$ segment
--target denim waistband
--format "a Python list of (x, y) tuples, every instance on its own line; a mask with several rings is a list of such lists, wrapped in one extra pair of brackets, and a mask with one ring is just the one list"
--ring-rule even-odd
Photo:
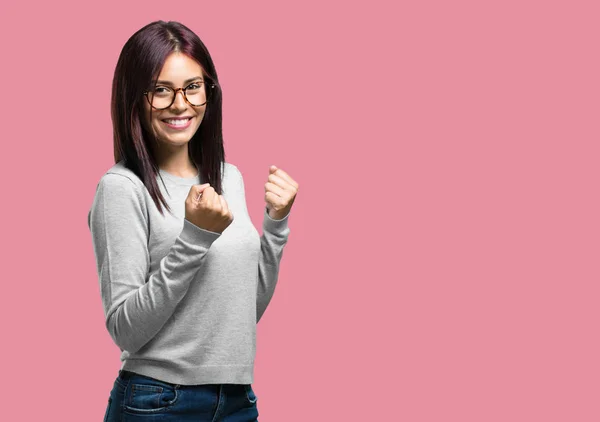
[(122, 380), (127, 381), (134, 376), (156, 381), (156, 382), (168, 385), (172, 387), (179, 387), (179, 385), (178, 384), (174, 384), (166, 381), (161, 380), (134, 372), (126, 370), (120, 369), (119, 371), (119, 375), (118, 375)]
[(138, 375), (142, 375), (137, 373), (126, 370), (120, 369), (119, 372), (119, 376), (120, 378), (125, 380), (129, 379), (134, 376)]

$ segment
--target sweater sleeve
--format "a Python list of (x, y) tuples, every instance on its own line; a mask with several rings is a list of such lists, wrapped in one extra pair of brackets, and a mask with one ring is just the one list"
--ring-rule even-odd
[[(263, 233), (260, 238), (261, 249), (258, 266), (257, 309), (257, 323), (261, 318), (271, 300), (274, 293), (278, 278), (279, 270), (284, 247), (287, 242), (290, 231), (288, 224), (289, 213), (283, 219), (277, 220), (272, 219), (268, 214), (268, 210), (265, 206), (262, 225)], [(244, 181), (240, 171), (236, 168), (239, 178), (238, 184), (240, 192), (246, 212), (247, 212)]]
[(122, 349), (134, 354), (156, 335), (171, 316), (179, 302), (183, 299), (196, 273), (202, 264), (202, 258), (220, 234), (204, 230), (185, 219), (182, 230), (168, 253), (161, 261), (158, 270), (149, 275), (150, 259), (148, 248), (149, 231), (146, 204), (138, 187), (125, 175), (107, 173), (100, 180), (88, 219), (95, 253), (106, 326), (115, 343)]
[(263, 217), (263, 233), (261, 237), (261, 252), (259, 262), (259, 279), (257, 293), (257, 323), (261, 318), (270, 302), (276, 287), (283, 250), (288, 238), (290, 230), (288, 224), (289, 212), (283, 219), (277, 220), (272, 219), (268, 214), (268, 210), (265, 206), (265, 211)]

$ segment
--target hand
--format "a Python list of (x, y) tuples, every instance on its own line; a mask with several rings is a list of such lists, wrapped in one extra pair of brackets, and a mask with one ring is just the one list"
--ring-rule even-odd
[(267, 204), (268, 213), (270, 217), (276, 220), (280, 220), (287, 216), (290, 211), (299, 188), (298, 183), (291, 178), (286, 172), (272, 165), (269, 170), (268, 182), (265, 185), (265, 200)]
[(229, 209), (226, 201), (222, 195), (218, 195), (212, 187), (207, 183), (200, 185), (194, 185), (191, 187), (185, 202), (185, 218), (196, 226), (209, 231), (221, 234), (233, 221), (233, 216)]

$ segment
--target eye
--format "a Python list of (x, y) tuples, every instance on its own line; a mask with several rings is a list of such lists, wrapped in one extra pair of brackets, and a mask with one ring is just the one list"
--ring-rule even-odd
[(149, 90), (153, 97), (164, 98), (168, 98), (172, 95), (172, 91), (171, 88), (164, 86), (157, 86), (152, 89)]
[(188, 90), (199, 90), (201, 87), (201, 83), (192, 83), (185, 88)]

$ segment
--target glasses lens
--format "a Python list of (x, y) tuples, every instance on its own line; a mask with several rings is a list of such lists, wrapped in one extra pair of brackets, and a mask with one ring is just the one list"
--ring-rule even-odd
[(151, 102), (152, 106), (158, 109), (169, 107), (172, 102), (173, 98), (174, 92), (173, 90), (167, 87), (158, 86), (154, 90), (149, 92), (148, 95)]
[(187, 100), (193, 105), (198, 106), (205, 104), (207, 100), (206, 93), (203, 84), (197, 83), (193, 83), (186, 88), (185, 92)]

